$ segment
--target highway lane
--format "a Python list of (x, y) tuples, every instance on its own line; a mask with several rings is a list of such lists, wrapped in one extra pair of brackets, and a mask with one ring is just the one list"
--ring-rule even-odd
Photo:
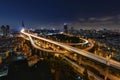
[(90, 44), (90, 46), (82, 50), (90, 51), (88, 50), (91, 50), (94, 46), (94, 44), (92, 40), (90, 39), (88, 39), (88, 40)]
[(30, 38), (27, 38), (21, 35), (21, 37), (22, 37), (27, 40), (30, 40), (31, 44), (36, 48), (40, 50), (52, 53), (66, 53), (63, 51), (55, 51), (42, 48), (36, 45), (35, 44), (33, 40), (29, 34), (28, 37)]
[[(79, 65), (67, 58), (61, 55), (62, 58), (68, 62), (70, 63), (68, 64), (71, 64), (75, 70), (82, 74), (84, 72), (85, 68)], [(89, 76), (93, 76), (96, 80), (103, 80), (103, 79), (99, 77), (95, 74), (92, 72), (88, 70), (87, 71)]]
[[(78, 38), (84, 41), (83, 43), (67, 43), (70, 45), (84, 45), (90, 42), (86, 39), (80, 38)], [(62, 34), (67, 36), (74, 37), (74, 35), (70, 34), (62, 33)]]
[(67, 43), (70, 45), (84, 45), (88, 43), (89, 43), (89, 41), (85, 39), (81, 38), (79, 38), (85, 42), (81, 43)]
[[(72, 46), (73, 45), (85, 45), (89, 43), (90, 43), (90, 46), (84, 49), (82, 49), (88, 51), (94, 47), (94, 45), (91, 39), (86, 40), (88, 39), (78, 38), (84, 41), (83, 43), (67, 43), (67, 44)], [(67, 34), (63, 33), (63, 34), (71, 37), (72, 36), (73, 38), (74, 35)]]
[(34, 47), (43, 51), (54, 53), (65, 53), (62, 51), (55, 51), (46, 49), (40, 48), (38, 45), (37, 47), (29, 34), (29, 37), (30, 41)]
[[(95, 69), (101, 73), (101, 74), (105, 76), (106, 75), (105, 72), (106, 67), (105, 69), (101, 69), (101, 68), (95, 65), (88, 63), (90, 62), (82, 61), (82, 65), (83, 64), (87, 65)], [(120, 78), (115, 76), (115, 75), (112, 74), (114, 73), (109, 73), (107, 77), (112, 80), (119, 80)]]
[[(50, 43), (52, 43), (59, 46), (64, 48), (68, 50), (76, 53), (81, 55), (92, 59), (96, 61), (100, 62), (104, 64), (108, 63), (107, 62), (106, 58), (96, 55), (93, 54), (89, 52), (85, 51), (82, 50), (71, 46), (67, 45), (63, 43), (58, 42), (50, 40), (45, 38), (39, 37), (35, 35), (24, 32), (24, 30), (22, 30), (21, 33), (25, 34), (25, 35), (34, 37), (38, 39), (40, 39), (46, 41)], [(110, 59), (109, 61), (110, 65), (111, 66), (115, 68), (120, 69), (120, 63), (116, 61)]]

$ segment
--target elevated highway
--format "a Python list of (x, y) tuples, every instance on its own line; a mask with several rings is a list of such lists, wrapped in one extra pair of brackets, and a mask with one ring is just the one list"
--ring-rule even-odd
[(28, 38), (27, 38), (23, 36), (20, 36), (27, 40), (31, 40), (30, 41), (32, 45), (33, 47), (34, 45), (34, 48), (47, 52), (54, 53), (65, 53), (65, 51), (57, 51), (46, 49), (43, 48), (39, 46), (37, 46), (30, 35), (28, 35)]
[[(99, 62), (110, 66), (120, 70), (120, 63), (111, 59), (109, 60), (103, 57), (96, 55), (95, 55), (91, 53), (77, 48), (67, 45), (66, 44), (54, 41), (41, 37), (40, 37), (36, 35), (30, 34), (26, 32), (23, 31), (25, 30), (21, 30), (21, 34), (22, 33), (27, 36), (29, 36), (30, 39), (30, 41), (32, 36), (33, 38), (34, 37), (41, 40), (51, 43), (64, 48), (69, 51), (74, 52), (78, 54), (92, 59)], [(33, 42), (32, 43), (33, 45)], [(37, 46), (36, 47), (37, 49)], [(30, 37), (30, 36), (31, 36), (31, 37)]]

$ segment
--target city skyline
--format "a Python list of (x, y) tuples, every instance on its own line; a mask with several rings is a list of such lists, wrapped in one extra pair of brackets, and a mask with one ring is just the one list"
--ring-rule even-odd
[(0, 18), (0, 75), (0, 80), (120, 80), (120, 22), (120, 4), (119, 6), (120, 1), (106, 0), (0, 0), (0, 11), (1, 9)]
[[(2, 0), (0, 3), (1, 14), (0, 17), (0, 25), (2, 25), (7, 24), (12, 26), (15, 27), (21, 26), (21, 21), (24, 20), (26, 26), (37, 28), (43, 26), (47, 27), (52, 26), (54, 27), (63, 25), (64, 22), (72, 24), (73, 27), (74, 23), (74, 22), (78, 24), (77, 22), (84, 20), (98, 20), (100, 17), (100, 20), (108, 20), (112, 18), (110, 17), (117, 16), (117, 18), (120, 13), (120, 8), (119, 3), (120, 1), (106, 0), (107, 1), (103, 0), (99, 1), (93, 0), (89, 1), (89, 0), (84, 1), (80, 0), (58, 0), (60, 1), (52, 0), (53, 1), (46, 0), (42, 1), (36, 0), (10, 0), (12, 1), (6, 0)], [(74, 27), (78, 28), (78, 25)], [(107, 19), (106, 18), (107, 16)]]

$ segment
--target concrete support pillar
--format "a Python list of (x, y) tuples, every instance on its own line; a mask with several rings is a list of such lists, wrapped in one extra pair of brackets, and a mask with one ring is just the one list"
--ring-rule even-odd
[(21, 43), (21, 48), (22, 46), (23, 48), (25, 41), (24, 39)]
[(42, 57), (45, 57), (45, 53), (46, 52), (42, 51)]
[(107, 80), (107, 78), (109, 74), (109, 68), (110, 64), (109, 61), (111, 57), (111, 55), (107, 55), (109, 56), (106, 56), (106, 68), (104, 80)]
[(33, 54), (36, 53), (37, 53), (37, 49), (35, 48), (34, 47)]
[(39, 51), (39, 57), (42, 58), (42, 53), (43, 52)]
[(0, 55), (0, 65), (2, 62), (2, 57)]
[(82, 56), (79, 56), (77, 62), (78, 60), (78, 64), (82, 64)]
[(104, 80), (107, 80), (109, 73), (109, 66), (106, 66), (106, 68)]

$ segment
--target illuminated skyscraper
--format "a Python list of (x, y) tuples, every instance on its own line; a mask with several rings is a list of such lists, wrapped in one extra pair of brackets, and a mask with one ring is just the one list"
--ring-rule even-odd
[(10, 26), (8, 25), (4, 26), (3, 24), (1, 27), (1, 28), (3, 35), (3, 37), (9, 37), (10, 31)]
[(9, 37), (10, 33), (10, 26), (8, 25), (6, 25), (6, 37)]
[(1, 28), (3, 36), (4, 38), (6, 33), (6, 32), (4, 24), (3, 26), (2, 24)]
[(68, 33), (68, 28), (67, 23), (64, 23), (64, 33)]

